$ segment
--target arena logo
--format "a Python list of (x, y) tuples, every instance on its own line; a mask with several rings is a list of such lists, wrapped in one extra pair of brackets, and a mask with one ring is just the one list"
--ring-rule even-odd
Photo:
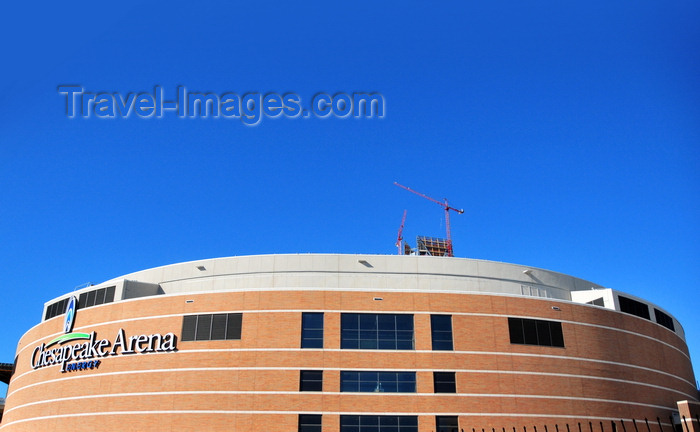
[[(66, 334), (57, 337), (45, 344), (43, 343), (34, 349), (31, 359), (31, 364), (34, 369), (60, 364), (62, 372), (84, 370), (97, 368), (101, 364), (100, 358), (111, 356), (145, 353), (164, 352), (173, 352), (177, 350), (177, 337), (174, 333), (127, 336), (123, 328), (120, 328), (113, 340), (105, 339), (98, 339), (95, 331), (90, 333), (72, 332), (77, 308), (77, 300), (74, 296), (69, 300), (63, 327)], [(68, 344), (78, 340), (84, 340), (87, 342)], [(59, 344), (54, 348), (50, 347)], [(79, 362), (71, 364), (75, 361)]]

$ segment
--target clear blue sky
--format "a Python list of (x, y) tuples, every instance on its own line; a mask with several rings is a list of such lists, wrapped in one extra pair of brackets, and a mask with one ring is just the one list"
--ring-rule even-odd
[[(42, 304), (86, 282), (99, 282), (140, 269), (200, 258), (267, 253), (392, 253), (403, 209), (409, 212), (404, 236), (414, 245), (416, 235), (443, 236), (444, 224), (440, 207), (393, 186), (395, 180), (466, 210), (452, 221), (456, 256), (520, 263), (567, 273), (650, 300), (671, 312), (684, 325), (697, 371), (700, 359), (700, 323), (698, 319), (700, 268), (700, 55), (700, 3), (682, 0), (674, 2), (455, 2), (448, 4), (366, 2), (297, 4), (251, 1), (234, 5), (196, 5), (191, 2), (143, 2), (135, 6), (93, 4), (7, 4), (0, 33), (4, 42), (0, 89), (0, 271), (5, 313), (0, 338), (0, 361), (12, 362), (18, 338), (41, 319)], [(179, 84), (194, 92), (295, 92), (307, 101), (318, 92), (381, 92), (387, 100), (384, 119), (265, 119), (255, 128), (227, 119), (66, 118), (64, 97), (56, 91), (61, 84), (77, 84), (92, 92), (150, 92), (156, 84), (173, 96)]]

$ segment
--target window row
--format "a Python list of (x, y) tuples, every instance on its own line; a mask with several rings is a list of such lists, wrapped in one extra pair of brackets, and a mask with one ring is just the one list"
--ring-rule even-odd
[[(341, 349), (366, 349), (415, 350), (413, 314), (404, 314), (341, 313)], [(188, 341), (241, 339), (242, 313), (212, 314), (188, 315), (183, 317), (182, 340)], [(535, 319), (508, 317), (510, 343), (554, 347), (565, 347), (561, 322)], [(324, 340), (324, 314), (320, 312), (304, 312), (301, 318), (301, 348), (322, 349)], [(430, 315), (432, 349), (450, 351), (454, 349), (451, 315)], [(364, 378), (355, 380), (364, 388), (369, 385)], [(664, 317), (660, 311), (659, 316)]]
[[(644, 303), (624, 296), (618, 295), (619, 306), (621, 311), (630, 314), (649, 320), (651, 320), (650, 310), (648, 305)], [(672, 318), (667, 314), (653, 307), (656, 322), (670, 330), (675, 332), (675, 327)]]
[[(113, 302), (115, 294), (116, 286), (112, 286), (81, 293), (78, 299), (78, 309), (90, 307)], [(64, 313), (65, 313), (69, 299), (70, 298), (65, 298), (48, 306), (45, 314), (44, 321)]]
[[(416, 372), (358, 371), (340, 371), (340, 392), (359, 392), (416, 393)], [(308, 391), (322, 392), (323, 388), (323, 370), (301, 370), (300, 375), (300, 381), (299, 390), (303, 392)], [(455, 372), (433, 372), (434, 393), (456, 393), (456, 383)]]
[[(418, 416), (373, 415), (340, 415), (340, 432), (418, 432)], [(322, 415), (318, 414), (300, 414), (298, 418), (298, 432), (322, 432)], [(436, 432), (457, 432), (459, 429), (457, 416), (435, 416)]]
[(225, 313), (223, 314), (211, 314), (189, 315), (184, 316), (181, 340), (186, 341), (219, 340), (236, 340), (241, 339), (242, 313)]
[[(412, 314), (341, 313), (341, 349), (371, 349), (394, 350), (414, 350), (414, 323)], [(302, 325), (301, 348), (323, 348), (323, 313), (314, 312), (302, 313)], [(453, 350), (452, 329), (451, 315), (431, 315), (431, 327), (432, 345), (434, 350)]]

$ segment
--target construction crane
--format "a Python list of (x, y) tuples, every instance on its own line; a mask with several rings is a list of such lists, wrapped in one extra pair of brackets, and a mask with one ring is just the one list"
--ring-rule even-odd
[(438, 204), (444, 209), (445, 213), (445, 218), (447, 237), (447, 256), (453, 257), (453, 249), (452, 245), (450, 224), (449, 211), (451, 210), (456, 212), (459, 214), (463, 214), (465, 210), (455, 208), (450, 206), (447, 199), (443, 198), (444, 202), (437, 200), (422, 193), (416, 191), (406, 186), (402, 185), (397, 182), (394, 182), (395, 185), (429, 200)]
[(398, 255), (401, 255), (405, 253), (402, 250), (403, 243), (403, 239), (402, 234), (406, 218), (407, 212), (407, 210), (404, 210), (404, 211), (400, 227), (399, 226), (397, 241), (395, 245), (397, 246), (398, 250)]

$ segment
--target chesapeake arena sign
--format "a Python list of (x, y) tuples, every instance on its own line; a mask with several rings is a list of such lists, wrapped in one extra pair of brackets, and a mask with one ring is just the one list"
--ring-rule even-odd
[[(128, 336), (122, 327), (112, 339), (99, 339), (95, 331), (90, 333), (72, 332), (77, 306), (77, 300), (74, 296), (68, 302), (63, 329), (65, 333), (46, 343), (43, 343), (35, 348), (32, 354), (31, 363), (34, 369), (60, 364), (62, 372), (68, 372), (98, 368), (102, 358), (113, 356), (143, 353), (168, 352), (176, 351), (177, 338), (173, 333), (161, 334), (145, 334)], [(82, 341), (76, 344), (70, 342)]]

